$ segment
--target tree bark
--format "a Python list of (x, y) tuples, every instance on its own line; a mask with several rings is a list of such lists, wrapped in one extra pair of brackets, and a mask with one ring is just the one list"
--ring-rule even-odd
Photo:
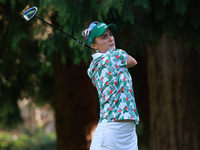
[(55, 94), (55, 108), (56, 124), (57, 138), (58, 150), (84, 150), (88, 149), (91, 141), (86, 139), (89, 134), (92, 128), (97, 124), (98, 118), (97, 103), (97, 99), (94, 87), (91, 82), (87, 74), (87, 66), (84, 62), (79, 65), (69, 64), (63, 65), (60, 60), (61, 56), (60, 52), (54, 54), (54, 68), (55, 90), (54, 88)]
[[(134, 87), (136, 100), (140, 118), (141, 121), (137, 127), (137, 129), (141, 128), (143, 131), (143, 133), (138, 133), (138, 145), (141, 147), (148, 147), (149, 135), (150, 135), (149, 118), (149, 96), (147, 71), (147, 57), (146, 52), (147, 50), (144, 51), (144, 54), (141, 49), (138, 49), (136, 53), (137, 54), (136, 56), (137, 64), (135, 67), (135, 74), (137, 75), (136, 80), (138, 81), (133, 81), (134, 83), (136, 82), (135, 86)], [(133, 74), (134, 76), (134, 73)]]
[(199, 97), (200, 95), (200, 52), (193, 50), (188, 50), (184, 49), (184, 42), (180, 39), (176, 41), (171, 39), (165, 34), (164, 34), (161, 41), (159, 45), (153, 49), (148, 48), (147, 54), (148, 78), (149, 89), (150, 127), (150, 131), (149, 150), (200, 150), (200, 127), (199, 129), (200, 121), (199, 113), (200, 103)]

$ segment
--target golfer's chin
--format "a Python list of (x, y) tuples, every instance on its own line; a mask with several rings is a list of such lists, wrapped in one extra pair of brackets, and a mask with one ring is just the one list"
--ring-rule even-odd
[(111, 45), (113, 46), (109, 46), (105, 49), (107, 50), (98, 50), (102, 53), (104, 53), (113, 48), (116, 49), (115, 45)]

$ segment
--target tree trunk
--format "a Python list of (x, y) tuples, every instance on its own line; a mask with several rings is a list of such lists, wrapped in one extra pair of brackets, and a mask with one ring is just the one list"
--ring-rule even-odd
[(58, 146), (58, 150), (87, 150), (90, 144), (90, 140), (87, 140), (87, 136), (91, 134), (90, 133), (91, 129), (95, 126), (98, 120), (97, 102), (95, 90), (87, 74), (87, 66), (84, 62), (79, 65), (80, 66), (72, 64), (63, 65), (60, 60), (61, 56), (60, 52), (54, 54), (54, 74), (55, 84), (54, 88), (55, 94), (55, 104), (56, 126)]
[(164, 34), (160, 43), (155, 49), (148, 48), (147, 55), (148, 75), (150, 111), (150, 133), (149, 150), (200, 150), (200, 117), (198, 109), (200, 108), (200, 52), (193, 50), (188, 50), (184, 49), (184, 42), (181, 40), (176, 41), (171, 39), (166, 35)]
[[(135, 87), (134, 85), (137, 105), (139, 113), (140, 119), (141, 119), (140, 123), (137, 127), (137, 129), (141, 128), (142, 131), (143, 129), (143, 133), (138, 134), (138, 145), (141, 147), (148, 147), (149, 135), (150, 135), (149, 118), (149, 99), (148, 86), (147, 67), (147, 55), (143, 54), (142, 50), (140, 49), (138, 49), (136, 53), (136, 59), (138, 63), (137, 64), (135, 67), (137, 78), (137, 85)], [(142, 125), (143, 123), (144, 125), (144, 126)], [(145, 52), (146, 54), (146, 49)], [(132, 81), (135, 82), (136, 82), (136, 81)], [(138, 87), (138, 91), (137, 89)]]
[(132, 68), (129, 68), (129, 71), (132, 77), (134, 93), (139, 114), (141, 120), (138, 126), (136, 127), (137, 131), (138, 141), (138, 145), (140, 149), (147, 147), (148, 147), (149, 135), (150, 128), (149, 127), (149, 97), (148, 92), (147, 65), (147, 57), (144, 53), (144, 51), (139, 48), (137, 48), (135, 53), (137, 53), (134, 55), (130, 53), (129, 54), (131, 55), (136, 59), (137, 63), (137, 65)]

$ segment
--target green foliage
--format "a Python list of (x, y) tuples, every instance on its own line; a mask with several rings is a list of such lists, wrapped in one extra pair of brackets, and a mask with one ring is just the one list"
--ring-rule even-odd
[(6, 132), (0, 132), (0, 149), (3, 150), (41, 150), (56, 150), (57, 148), (56, 133), (46, 134), (41, 130), (43, 129), (38, 128), (37, 130), (33, 132), (29, 130), (25, 133), (14, 134)]
[(149, 0), (135, 0), (134, 2), (134, 6), (142, 6), (145, 11), (150, 12), (151, 10), (151, 4)]
[(180, 15), (184, 15), (187, 9), (187, 6), (188, 0), (180, 0), (182, 1), (178, 0), (175, 0), (174, 2), (175, 6), (175, 10), (176, 12), (182, 14)]
[[(94, 20), (103, 21), (107, 23), (113, 22), (117, 24), (118, 28), (117, 33), (125, 38), (127, 34), (123, 34), (127, 27), (131, 34), (128, 40), (119, 45), (126, 48), (135, 50), (135, 47), (145, 47), (145, 45), (154, 43), (158, 43), (161, 37), (163, 32), (165, 32), (171, 37), (177, 39), (182, 31), (183, 33), (186, 29), (185, 25), (188, 20), (186, 14), (191, 12), (191, 8), (187, 7), (193, 3), (186, 0), (178, 0), (174, 1), (166, 0), (156, 0), (152, 1), (146, 0), (137, 0), (133, 1), (129, 0), (104, 0), (100, 1), (96, 0), (84, 0), (86, 1), (78, 0), (74, 1), (58, 0), (60, 1), (52, 0), (45, 0), (43, 7), (48, 7), (49, 10), (53, 10), (53, 16), (51, 17), (52, 21), (56, 24), (63, 30), (67, 33), (84, 42), (86, 41), (81, 37), (81, 31), (87, 26)], [(67, 49), (72, 49), (63, 55), (61, 59), (63, 63), (68, 63), (66, 62), (71, 61), (76, 64), (83, 60), (87, 61), (90, 56), (91, 52), (86, 48), (81, 45), (69, 37), (60, 36), (61, 41), (67, 43), (69, 47), (63, 46), (55, 46), (63, 52)], [(198, 18), (190, 19), (192, 23), (197, 30), (199, 23)], [(49, 45), (42, 47), (51, 53), (56, 49), (53, 46), (51, 50), (48, 50)], [(136, 37), (138, 42), (139, 43), (132, 43)], [(42, 40), (42, 45), (45, 45), (51, 42), (43, 42)], [(117, 40), (122, 41), (120, 37), (116, 37)], [(55, 34), (52, 38), (57, 37), (59, 34)], [(50, 38), (46, 39), (47, 41), (52, 39)], [(48, 9), (43, 9), (46, 11)], [(196, 44), (192, 44), (193, 46)]]
[[(27, 97), (32, 97), (34, 100), (43, 99), (43, 101), (52, 101), (52, 94), (50, 94), (52, 90), (52, 71), (53, 69), (51, 65), (50, 60), (41, 61), (41, 53), (38, 48), (38, 42), (32, 38), (32, 24), (36, 23), (33, 21), (28, 22), (24, 20), (20, 13), (22, 12), (22, 10), (28, 3), (24, 0), (19, 1), (1, 1), (0, 8), (1, 19), (0, 20), (0, 27), (2, 27), (0, 31), (0, 82), (0, 103), (1, 101), (0, 110), (0, 126), (4, 128), (12, 128), (22, 122), (22, 118), (20, 116), (17, 100)], [(41, 94), (42, 91), (45, 94)], [(31, 3), (33, 1), (28, 1)], [(42, 84), (44, 86), (39, 86)], [(45, 87), (48, 86), (48, 88)]]
[(0, 3), (5, 4), (6, 2), (6, 0), (0, 0)]
[[(200, 10), (199, 12), (200, 1), (178, 0), (173, 1), (169, 0), (155, 0), (151, 1), (147, 0), (73, 0), (14, 0), (8, 1), (4, 0), (0, 0), (0, 77), (0, 98), (1, 102), (0, 109), (0, 120), (1, 126), (11, 125), (12, 120), (10, 118), (14, 117), (16, 122), (22, 122), (17, 104), (17, 100), (27, 97), (31, 97), (36, 101), (41, 104), (47, 101), (52, 103), (53, 97), (53, 68), (53, 54), (60, 51), (62, 55), (60, 59), (62, 63), (73, 63), (78, 64), (83, 61), (86, 62), (91, 58), (91, 51), (77, 42), (65, 35), (54, 29), (52, 33), (49, 34), (47, 38), (35, 38), (36, 35), (46, 35), (46, 29), (48, 25), (43, 23), (38, 23), (38, 19), (34, 18), (27, 22), (21, 15), (22, 11), (27, 5), (32, 6), (37, 6), (38, 10), (37, 15), (53, 24), (55, 26), (83, 42), (87, 44), (87, 41), (81, 36), (81, 32), (92, 22), (97, 20), (107, 23), (115, 23), (118, 28), (114, 34), (118, 48), (124, 49), (133, 55), (137, 49), (144, 50), (147, 45), (151, 45), (158, 44), (163, 34), (166, 33), (172, 38), (177, 40), (180, 36), (184, 41), (186, 49), (194, 48), (199, 51), (200, 31), (199, 32), (200, 21)], [(8, 118), (7, 121), (3, 118)]]

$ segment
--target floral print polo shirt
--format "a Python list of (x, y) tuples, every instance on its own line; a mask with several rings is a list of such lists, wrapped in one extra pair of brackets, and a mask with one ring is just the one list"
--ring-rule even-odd
[(127, 66), (127, 58), (128, 54), (123, 50), (119, 49), (116, 49), (116, 50), (112, 48), (105, 53), (97, 54), (100, 55), (93, 59), (87, 71), (88, 74), (91, 79), (93, 84), (96, 88), (98, 92), (99, 99), (100, 105), (100, 117), (99, 122), (110, 122), (122, 120), (127, 119), (134, 120), (137, 125), (139, 122), (139, 117), (135, 101), (133, 88), (132, 83), (132, 79), (130, 74), (126, 66)]

